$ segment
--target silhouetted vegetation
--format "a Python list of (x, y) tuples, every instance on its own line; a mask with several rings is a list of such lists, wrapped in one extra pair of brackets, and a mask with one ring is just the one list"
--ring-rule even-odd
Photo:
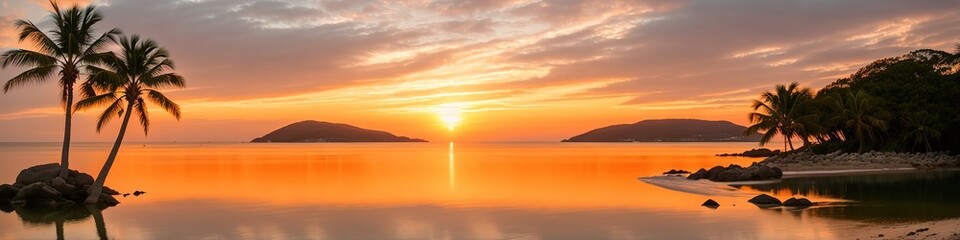
[[(68, 173), (74, 91), (75, 84), (82, 74), (81, 70), (86, 66), (100, 62), (102, 57), (106, 54), (103, 50), (115, 41), (114, 36), (120, 33), (119, 29), (114, 28), (98, 36), (94, 34), (94, 25), (102, 20), (102, 16), (93, 5), (83, 8), (76, 6), (63, 10), (55, 2), (51, 1), (53, 11), (48, 14), (47, 20), (51, 28), (45, 29), (28, 20), (16, 20), (14, 25), (19, 31), (17, 39), (21, 42), (27, 41), (33, 44), (36, 50), (22, 49), (15, 49), (3, 52), (0, 56), (0, 67), (22, 67), (27, 69), (4, 84), (3, 92), (29, 84), (42, 82), (59, 75), (58, 87), (60, 91), (61, 104), (64, 108), (65, 120), (60, 176), (65, 179)], [(87, 92), (81, 91), (82, 97), (88, 97)]]
[(785, 137), (785, 149), (793, 150), (792, 138), (804, 142), (804, 150), (820, 153), (839, 151), (849, 152), (884, 151), (911, 152), (948, 151), (960, 152), (960, 43), (954, 53), (928, 49), (917, 50), (903, 56), (878, 60), (864, 67), (849, 77), (840, 79), (815, 93), (794, 83), (787, 86), (778, 85), (774, 91), (764, 93), (753, 105), (754, 112), (749, 115), (752, 125), (747, 131), (759, 130), (766, 133), (759, 143), (764, 144), (777, 135)]

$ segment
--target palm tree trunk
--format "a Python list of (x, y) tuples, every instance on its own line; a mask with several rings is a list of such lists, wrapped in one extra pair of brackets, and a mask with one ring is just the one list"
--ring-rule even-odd
[(123, 109), (125, 110), (123, 121), (114, 145), (108, 157), (95, 182), (88, 190), (88, 196), (84, 203), (88, 204), (95, 204), (99, 202), (99, 198), (107, 176), (112, 166), (123, 140), (133, 109), (133, 101), (129, 101), (127, 108)]
[(65, 87), (67, 97), (66, 101), (65, 112), (65, 119), (64, 136), (62, 149), (61, 156), (61, 164), (59, 176), (64, 179), (68, 178), (69, 168), (69, 153), (71, 137), (73, 94), (73, 86), (71, 85)]

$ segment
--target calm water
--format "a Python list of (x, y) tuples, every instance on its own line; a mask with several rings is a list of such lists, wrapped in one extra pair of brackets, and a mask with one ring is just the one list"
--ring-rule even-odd
[[(656, 175), (671, 168), (690, 169), (733, 163), (748, 165), (757, 159), (713, 157), (715, 153), (740, 151), (756, 146), (751, 143), (648, 143), (634, 144), (536, 143), (458, 143), (342, 144), (125, 144), (106, 184), (122, 192), (147, 191), (146, 196), (121, 198), (121, 205), (98, 212), (80, 208), (64, 213), (17, 211), (0, 213), (0, 239), (55, 239), (59, 224), (66, 239), (96, 239), (100, 235), (118, 239), (744, 239), (842, 239), (852, 229), (880, 222), (902, 222), (960, 217), (960, 210), (949, 207), (959, 198), (960, 175), (950, 172), (787, 179), (776, 183), (738, 187), (742, 195), (706, 196), (669, 190), (639, 181), (636, 177)], [(12, 183), (20, 169), (58, 160), (59, 144), (0, 143), (0, 182)], [(765, 192), (784, 198), (798, 194), (833, 203), (829, 206), (797, 211), (761, 209), (747, 203), (748, 195)], [(96, 174), (110, 145), (78, 143), (73, 150), (73, 168)], [(698, 206), (709, 197), (723, 204), (716, 211)]]

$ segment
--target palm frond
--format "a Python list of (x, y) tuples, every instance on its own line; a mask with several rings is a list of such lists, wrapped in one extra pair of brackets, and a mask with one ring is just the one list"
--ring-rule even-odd
[(54, 65), (57, 63), (57, 59), (42, 53), (23, 49), (15, 49), (4, 52), (0, 57), (0, 67), (5, 68), (11, 66), (34, 67)]
[(99, 133), (103, 127), (108, 123), (115, 117), (120, 117), (123, 113), (122, 102), (123, 104), (122, 98), (117, 98), (114, 102), (107, 107), (98, 117), (96, 128), (96, 132)]
[(137, 98), (134, 107), (139, 118), (142, 127), (146, 136), (149, 132), (150, 121), (149, 118), (149, 114), (146, 108), (146, 104), (142, 98)]
[(147, 95), (150, 100), (155, 104), (159, 106), (169, 113), (175, 116), (176, 119), (181, 119), (181, 113), (179, 105), (169, 99), (161, 93), (155, 90), (151, 89), (147, 89)]
[(56, 74), (57, 66), (53, 65), (49, 65), (47, 66), (43, 66), (30, 69), (25, 71), (6, 82), (3, 87), (4, 94), (13, 88), (25, 85), (31, 83), (39, 83), (44, 81), (52, 76)]
[(58, 44), (31, 21), (23, 20), (15, 20), (14, 26), (20, 30), (18, 37), (18, 41), (22, 42), (28, 40), (34, 44), (40, 51), (53, 55), (62, 55), (63, 53)]
[(116, 96), (114, 92), (108, 92), (103, 94), (102, 94), (83, 99), (76, 103), (73, 111), (83, 111), (88, 109), (105, 105), (111, 102), (115, 102), (118, 98)]

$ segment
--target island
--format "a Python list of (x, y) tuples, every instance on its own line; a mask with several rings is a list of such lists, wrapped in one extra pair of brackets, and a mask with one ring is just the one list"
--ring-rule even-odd
[(751, 134), (745, 137), (746, 127), (734, 124), (728, 121), (716, 121), (692, 119), (658, 119), (656, 120), (645, 120), (632, 124), (622, 124), (609, 126), (592, 130), (582, 134), (563, 140), (563, 142), (750, 142), (759, 140), (760, 134)]
[(271, 142), (427, 142), (426, 140), (395, 135), (391, 133), (383, 131), (366, 129), (344, 124), (308, 120), (295, 123), (286, 126), (267, 134), (262, 137), (254, 139), (250, 142), (258, 143)]

